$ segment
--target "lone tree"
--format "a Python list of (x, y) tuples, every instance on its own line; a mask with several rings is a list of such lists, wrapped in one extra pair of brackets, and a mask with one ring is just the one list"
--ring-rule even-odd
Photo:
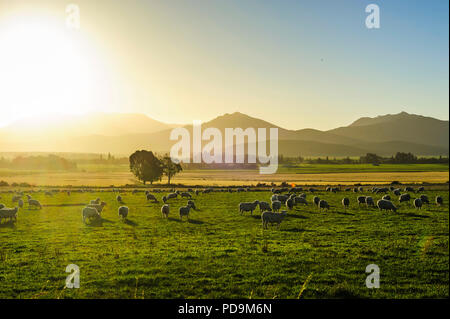
[(171, 158), (171, 157), (166, 154), (161, 160), (163, 167), (163, 171), (164, 175), (168, 177), (168, 184), (170, 185), (171, 178), (182, 170), (182, 166), (178, 163), (174, 163)]
[(163, 166), (161, 162), (151, 151), (142, 150), (134, 152), (129, 158), (131, 172), (141, 181), (142, 181), (144, 185), (148, 182), (152, 183), (155, 181), (160, 180), (163, 173)]

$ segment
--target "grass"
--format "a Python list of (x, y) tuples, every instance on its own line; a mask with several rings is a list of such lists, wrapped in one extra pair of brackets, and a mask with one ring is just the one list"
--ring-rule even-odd
[[(32, 195), (45, 206), (40, 210), (21, 209), (16, 224), (1, 222), (0, 227), (0, 298), (281, 298), (449, 298), (449, 195), (447, 185), (438, 190), (429, 190), (425, 192), (431, 199), (438, 194), (444, 197), (445, 206), (427, 205), (420, 211), (402, 203), (399, 213), (381, 212), (375, 209), (357, 208), (356, 201), (357, 194), (344, 192), (336, 194), (318, 192), (318, 196), (326, 199), (333, 207), (327, 212), (319, 213), (314, 206), (298, 206), (289, 213), (279, 229), (275, 226), (263, 231), (259, 213), (240, 215), (237, 210), (240, 201), (270, 200), (270, 192), (226, 193), (201, 194), (194, 199), (199, 210), (191, 212), (191, 221), (180, 221), (177, 212), (186, 200), (177, 199), (172, 201), (169, 219), (162, 219), (160, 215), (161, 204), (146, 203), (143, 193), (122, 195), (125, 203), (130, 208), (129, 221), (120, 221), (117, 215), (118, 204), (113, 192), (75, 193), (68, 197), (64, 192), (51, 197), (38, 193)], [(102, 215), (102, 221), (86, 225), (81, 221), (81, 210), (88, 201), (98, 197), (108, 203)], [(80, 267), (80, 289), (65, 289), (65, 267), (73, 263)], [(380, 266), (380, 289), (365, 288), (366, 266), (373, 263)], [(12, 207), (12, 194), (0, 193), (0, 202)], [(343, 196), (351, 198), (351, 208), (345, 211), (339, 202)]]

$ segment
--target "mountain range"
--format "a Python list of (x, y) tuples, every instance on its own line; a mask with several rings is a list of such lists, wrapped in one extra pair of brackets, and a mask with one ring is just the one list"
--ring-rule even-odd
[[(239, 112), (219, 116), (208, 122), (202, 123), (202, 129), (210, 127), (218, 128), (223, 133), (225, 128), (278, 128), (279, 154), (286, 156), (359, 156), (370, 152), (389, 157), (399, 151), (424, 156), (449, 156), (449, 121), (402, 112), (398, 114), (378, 116), (374, 118), (366, 117), (360, 118), (349, 125), (326, 131), (311, 129), (289, 130)], [(121, 155), (128, 155), (138, 149), (145, 149), (167, 153), (175, 142), (169, 140), (171, 129), (182, 125), (162, 123), (142, 114), (99, 113), (73, 116), (65, 115), (38, 117), (19, 120), (0, 130), (0, 152), (48, 152), (111, 153)], [(192, 132), (192, 125), (184, 125), (188, 130)]]

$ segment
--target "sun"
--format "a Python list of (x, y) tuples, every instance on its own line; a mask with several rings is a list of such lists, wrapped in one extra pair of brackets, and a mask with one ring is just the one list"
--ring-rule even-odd
[(95, 73), (96, 65), (96, 59), (80, 32), (66, 28), (65, 21), (54, 21), (48, 17), (38, 16), (20, 16), (3, 21), (0, 25), (0, 116), (9, 120), (25, 116), (41, 115), (47, 113), (77, 113), (88, 111), (98, 79)]

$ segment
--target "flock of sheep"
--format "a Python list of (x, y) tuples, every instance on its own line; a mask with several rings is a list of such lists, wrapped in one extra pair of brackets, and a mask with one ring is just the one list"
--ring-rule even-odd
[[(248, 212), (253, 213), (259, 206), (263, 228), (267, 229), (268, 225), (275, 224), (279, 226), (287, 214), (288, 210), (292, 210), (295, 205), (309, 205), (305, 191), (313, 194), (319, 190), (312, 187), (305, 189), (300, 187), (271, 188), (272, 195), (269, 202), (263, 201), (243, 202), (239, 203), (239, 210), (241, 214)], [(392, 187), (373, 187), (367, 190), (375, 194), (383, 194), (382, 198), (375, 202), (372, 196), (357, 196), (357, 202), (358, 206), (376, 207), (380, 210), (386, 210), (396, 212), (398, 208), (394, 204), (391, 196), (398, 196), (398, 203), (410, 202), (412, 198), (408, 192), (412, 192), (418, 195), (413, 201), (414, 208), (421, 209), (424, 204), (429, 204), (430, 202), (427, 196), (419, 193), (424, 192), (424, 187), (420, 187), (416, 190), (411, 187), (404, 187), (404, 193), (401, 189)], [(261, 189), (241, 188), (234, 189), (230, 188), (222, 189), (207, 188), (202, 190), (198, 189), (194, 190), (189, 188), (184, 192), (174, 190), (161, 198), (163, 204), (161, 208), (161, 214), (163, 218), (168, 218), (170, 211), (168, 201), (179, 197), (188, 199), (187, 204), (178, 209), (180, 220), (186, 217), (188, 221), (190, 211), (197, 209), (192, 194), (198, 196), (202, 193), (206, 194), (214, 192), (238, 192), (261, 191)], [(29, 194), (18, 192), (13, 195), (12, 200), (17, 206), (9, 209), (0, 203), (0, 223), (4, 220), (17, 221), (18, 212), (24, 205), (24, 195), (30, 208), (42, 209), (41, 203)], [(107, 203), (98, 198), (93, 200), (82, 209), (82, 219), (84, 223), (93, 219), (101, 219), (101, 214)], [(129, 212), (129, 208), (123, 204), (122, 190), (112, 189), (112, 191), (119, 193), (116, 198), (117, 202), (122, 205), (118, 208), (118, 215), (120, 219), (127, 219)], [(320, 211), (331, 208), (327, 201), (314, 195), (311, 201)], [(158, 198), (147, 190), (144, 198), (155, 203), (159, 203)], [(348, 192), (360, 193), (364, 192), (363, 186), (343, 189)], [(341, 202), (345, 210), (351, 205), (348, 197), (343, 197)], [(327, 187), (324, 191), (335, 193), (342, 191), (339, 187)], [(440, 196), (435, 196), (436, 205), (442, 205), (444, 199)], [(53, 196), (54, 191), (42, 191), (48, 196)], [(77, 192), (88, 192), (89, 190), (78, 189)], [(161, 190), (153, 189), (153, 193), (161, 193)], [(132, 190), (133, 195), (141, 191)], [(70, 196), (71, 192), (66, 190), (67, 195)], [(285, 206), (287, 210), (280, 210)], [(30, 191), (31, 194), (37, 191)]]

